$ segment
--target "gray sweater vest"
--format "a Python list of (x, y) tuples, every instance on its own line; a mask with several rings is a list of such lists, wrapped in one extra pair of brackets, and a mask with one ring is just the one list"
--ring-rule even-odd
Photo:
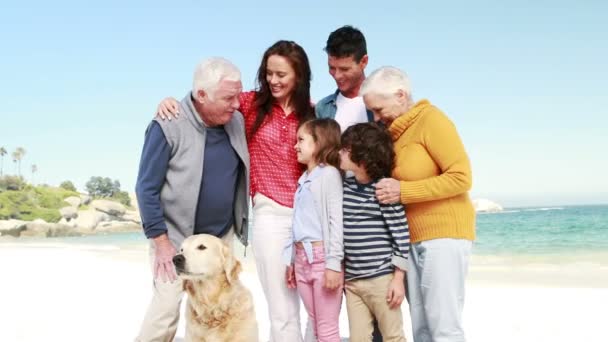
[[(165, 183), (160, 193), (160, 197), (168, 230), (169, 238), (178, 251), (183, 240), (193, 234), (196, 216), (196, 212), (202, 178), (206, 135), (206, 126), (194, 108), (190, 92), (180, 103), (180, 116), (170, 121), (155, 119), (159, 124), (171, 149), (171, 156), (168, 166)], [(248, 236), (248, 212), (250, 164), (246, 141), (243, 115), (236, 111), (233, 117), (224, 127), (232, 146), (238, 155), (242, 165), (239, 170), (234, 205), (234, 224), (235, 234), (242, 244), (247, 246)]]

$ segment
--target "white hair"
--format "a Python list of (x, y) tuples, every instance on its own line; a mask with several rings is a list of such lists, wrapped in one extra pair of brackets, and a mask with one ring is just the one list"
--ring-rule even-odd
[(362, 84), (360, 92), (361, 97), (370, 93), (386, 96), (393, 96), (400, 90), (406, 93), (409, 102), (411, 102), (412, 96), (411, 86), (409, 78), (406, 73), (396, 67), (388, 66), (383, 66), (371, 73)]
[(211, 57), (200, 62), (195, 69), (193, 79), (193, 88), (192, 90), (194, 98), (198, 98), (198, 93), (201, 89), (206, 92), (208, 96), (212, 99), (215, 91), (222, 80), (235, 81), (241, 81), (241, 75), (239, 70), (232, 62), (220, 57)]

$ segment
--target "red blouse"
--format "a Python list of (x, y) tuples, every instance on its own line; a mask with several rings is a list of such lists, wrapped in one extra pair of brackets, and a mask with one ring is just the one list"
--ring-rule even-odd
[[(294, 194), (297, 187), (297, 182), (303, 171), (304, 166), (298, 163), (294, 148), (297, 138), (298, 119), (294, 113), (287, 115), (279, 105), (273, 105), (271, 114), (258, 129), (252, 138), (248, 140), (251, 167), (250, 172), (251, 194), (260, 193), (282, 205), (293, 208)], [(248, 135), (254, 125), (257, 113), (255, 105), (255, 91), (240, 93), (240, 111), (245, 119), (245, 128)]]

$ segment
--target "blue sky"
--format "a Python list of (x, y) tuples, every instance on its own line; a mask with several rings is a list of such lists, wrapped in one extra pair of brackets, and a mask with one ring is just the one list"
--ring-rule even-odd
[[(607, 111), (608, 47), (607, 3), (599, 1), (493, 1), (429, 1), (424, 3), (409, 1), (255, 1), (134, 1), (25, 1), (0, 4), (0, 145), (11, 151), (20, 145), (28, 151), (21, 165), (28, 179), (30, 164), (37, 164), (36, 181), (56, 185), (69, 178), (81, 189), (90, 176), (118, 178), (126, 191), (133, 191), (144, 131), (160, 99), (170, 95), (180, 98), (190, 89), (193, 68), (202, 58), (219, 55), (233, 60), (242, 70), (245, 89), (253, 89), (255, 74), (264, 50), (278, 39), (295, 40), (307, 50), (313, 72), (312, 96), (316, 101), (336, 88), (327, 70), (327, 56), (322, 49), (330, 31), (348, 23), (361, 29), (367, 37), (370, 60), (368, 73), (381, 65), (393, 65), (406, 70), (412, 79), (414, 99), (427, 98), (446, 112), (455, 122), (472, 160), (474, 177), (473, 197), (487, 197), (507, 205), (546, 205), (608, 203)], [(13, 161), (4, 157), (4, 172), (14, 173)]]

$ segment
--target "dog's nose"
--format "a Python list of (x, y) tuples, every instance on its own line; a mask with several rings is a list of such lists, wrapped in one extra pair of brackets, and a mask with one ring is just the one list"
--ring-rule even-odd
[(177, 254), (179, 255), (175, 255), (172, 260), (176, 268), (183, 268), (185, 261), (185, 257), (181, 254)]

